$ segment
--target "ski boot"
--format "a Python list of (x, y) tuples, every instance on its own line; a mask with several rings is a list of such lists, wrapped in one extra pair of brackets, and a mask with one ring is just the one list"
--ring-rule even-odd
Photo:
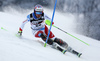
[(80, 53), (74, 50), (72, 50), (73, 51), (71, 52), (79, 57), (83, 54), (81, 53)]
[(68, 45), (67, 51), (72, 53), (78, 56), (79, 57), (83, 54), (81, 53), (80, 53), (74, 50), (69, 46)]

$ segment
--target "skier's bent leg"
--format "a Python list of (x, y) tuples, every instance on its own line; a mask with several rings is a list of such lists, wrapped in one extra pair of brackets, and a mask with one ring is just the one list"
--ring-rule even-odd
[[(40, 35), (37, 35), (41, 37), (43, 41), (46, 41), (47, 37), (47, 36), (42, 33), (38, 34)], [(49, 37), (47, 42), (50, 46), (51, 44), (52, 46), (53, 42)]]
[[(66, 50), (62, 49), (57, 43), (53, 42), (54, 41), (49, 38), (47, 43), (50, 45), (51, 45), (51, 47), (60, 51), (64, 54), (65, 54)], [(46, 36), (42, 33), (38, 35), (43, 39), (41, 40), (46, 41), (47, 36)]]
[(68, 44), (62, 40), (58, 38), (55, 38), (54, 41), (55, 42), (59, 44), (61, 46), (65, 48), (69, 47), (68, 46)]

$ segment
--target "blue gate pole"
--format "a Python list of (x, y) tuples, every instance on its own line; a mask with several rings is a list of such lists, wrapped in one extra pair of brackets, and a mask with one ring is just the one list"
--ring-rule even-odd
[(57, 1), (58, 0), (55, 0), (54, 10), (53, 13), (51, 23), (50, 28), (48, 32), (48, 35), (44, 46), (45, 48), (49, 37), (49, 36), (52, 25), (52, 24), (54, 17), (56, 7)]

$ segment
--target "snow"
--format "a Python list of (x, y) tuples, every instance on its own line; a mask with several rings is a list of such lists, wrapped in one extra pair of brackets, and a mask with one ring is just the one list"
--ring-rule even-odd
[[(100, 59), (100, 42), (98, 40), (92, 39), (88, 37), (82, 35), (76, 34), (74, 28), (75, 30), (75, 25), (78, 23), (74, 23), (75, 19), (74, 15), (69, 14), (65, 13), (67, 14), (57, 12), (55, 13), (54, 22), (56, 26), (62, 29), (75, 36), (83, 41), (84, 41), (91, 45), (89, 46), (87, 46), (87, 45), (72, 37), (53, 27), (52, 26), (52, 31), (56, 36), (57, 37), (62, 39), (68, 43), (72, 48), (78, 51), (83, 53), (83, 55), (79, 58), (76, 56), (68, 52), (65, 55), (63, 54), (59, 51), (54, 49), (49, 46), (45, 47), (38, 42), (36, 41), (38, 40), (43, 41), (40, 39), (38, 39), (33, 36), (30, 28), (30, 23), (26, 24), (24, 28), (23, 35), (24, 38), (22, 39), (16, 37), (15, 35), (18, 31), (19, 26), (20, 26), (22, 21), (26, 19), (26, 17), (29, 13), (30, 12), (23, 13), (25, 14), (19, 13), (17, 12), (19, 11), (12, 10), (14, 11), (10, 11), (0, 12), (0, 27), (2, 27), (6, 29), (7, 29), (7, 31), (0, 29), (0, 61), (99, 61)], [(45, 9), (45, 14), (46, 12), (48, 16), (52, 17), (52, 10)]]

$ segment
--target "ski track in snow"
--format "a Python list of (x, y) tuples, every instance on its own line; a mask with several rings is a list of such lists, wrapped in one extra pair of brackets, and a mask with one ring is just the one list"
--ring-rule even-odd
[[(7, 31), (0, 29), (0, 61), (66, 61), (64, 60), (69, 61), (99, 61), (100, 59), (100, 42), (94, 39), (89, 38), (81, 35), (76, 34), (74, 31), (75, 27), (75, 22), (74, 24), (75, 18), (73, 15), (69, 14), (63, 14), (56, 12), (55, 14), (54, 21), (55, 25), (64, 30), (75, 36), (84, 41), (88, 43), (89, 44), (91, 45), (89, 46), (88, 46), (72, 37), (53, 27), (52, 26), (52, 31), (56, 36), (57, 37), (61, 38), (62, 39), (68, 43), (72, 48), (78, 51), (83, 53), (83, 54), (80, 59), (76, 56), (68, 52), (64, 55), (60, 52), (59, 51), (52, 48), (50, 46), (44, 47), (43, 46), (41, 43), (37, 42), (37, 40), (43, 41), (40, 39), (34, 38), (34, 36), (32, 34), (30, 27), (30, 23), (26, 24), (24, 28), (23, 34), (23, 38), (21, 39), (22, 38), (18, 38), (14, 35), (18, 32), (19, 25), (20, 26), (22, 21), (26, 19), (27, 14), (29, 14), (29, 12), (28, 12), (25, 14), (21, 14), (15, 11), (12, 12), (10, 10), (9, 14), (6, 10), (5, 12), (0, 12), (1, 16), (0, 14), (0, 27), (3, 27), (8, 30)], [(46, 12), (48, 16), (52, 17), (52, 10), (45, 9), (45, 14)], [(14, 12), (14, 14), (12, 13)]]

